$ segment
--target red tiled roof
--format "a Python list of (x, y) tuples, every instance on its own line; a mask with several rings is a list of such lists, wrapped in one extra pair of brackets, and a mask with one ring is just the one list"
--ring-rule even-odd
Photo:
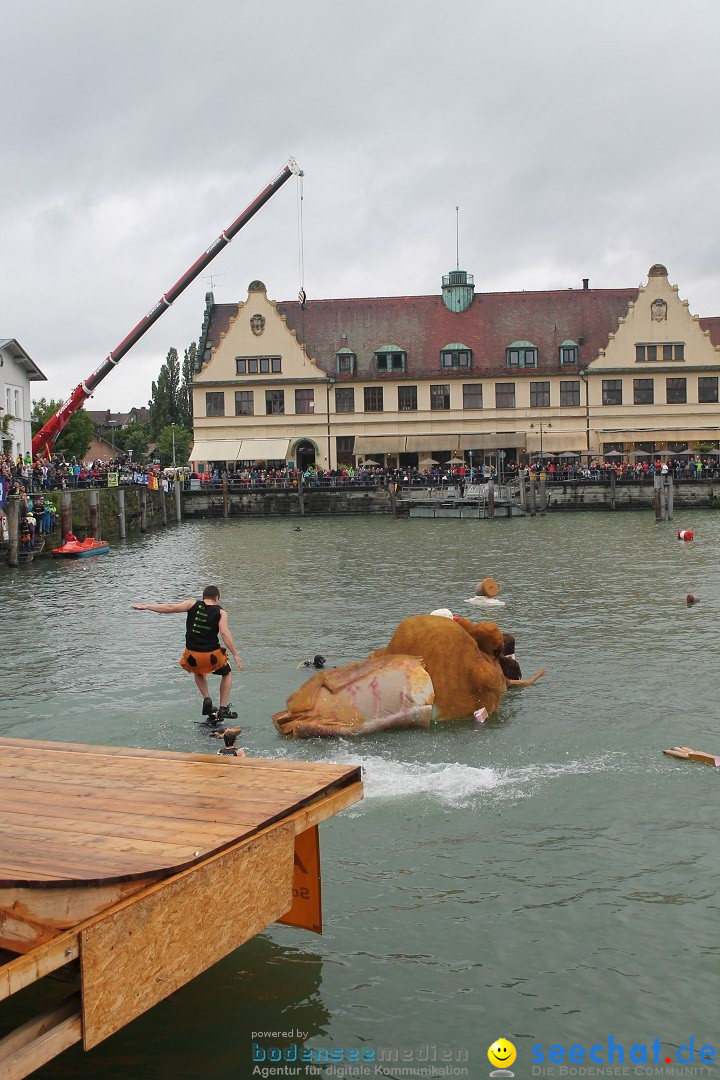
[[(375, 349), (392, 341), (407, 352), (405, 379), (440, 375), (439, 352), (449, 343), (460, 342), (472, 349), (474, 376), (508, 374), (505, 349), (516, 340), (528, 340), (538, 347), (538, 368), (511, 371), (513, 376), (569, 371), (559, 365), (559, 347), (566, 339), (579, 343), (579, 368), (587, 366), (607, 344), (609, 335), (617, 329), (618, 319), (627, 313), (629, 302), (637, 298), (638, 289), (608, 290), (567, 290), (476, 294), (468, 310), (459, 313), (448, 311), (440, 295), (308, 301), (303, 312), (298, 302), (277, 302), (277, 307), (313, 359), (330, 374), (337, 376), (335, 357), (338, 350), (347, 347), (357, 355), (355, 379), (388, 378), (374, 370), (373, 356)], [(213, 306), (207, 335), (214, 347), (239, 309), (237, 303)], [(468, 377), (469, 371), (442, 371), (442, 377)]]
[(713, 345), (720, 346), (720, 317), (706, 317), (699, 320), (701, 328), (710, 332), (710, 337)]

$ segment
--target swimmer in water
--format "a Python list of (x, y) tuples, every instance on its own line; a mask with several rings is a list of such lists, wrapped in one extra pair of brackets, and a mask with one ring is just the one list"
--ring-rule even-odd
[(312, 660), (307, 660), (299, 664), (297, 668), (304, 667), (311, 667), (317, 669), (323, 669), (325, 666), (325, 657), (320, 654), (316, 654)]

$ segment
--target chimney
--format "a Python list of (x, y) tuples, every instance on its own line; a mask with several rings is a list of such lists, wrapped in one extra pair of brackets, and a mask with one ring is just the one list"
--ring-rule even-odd
[(583, 278), (583, 289), (585, 290), (589, 290), (589, 278)]

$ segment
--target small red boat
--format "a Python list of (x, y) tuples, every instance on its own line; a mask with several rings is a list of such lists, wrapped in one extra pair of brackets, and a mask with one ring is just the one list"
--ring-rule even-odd
[(52, 550), (51, 554), (55, 557), (74, 558), (79, 558), (108, 553), (110, 544), (106, 541), (99, 540), (89, 537), (80, 542), (73, 534), (69, 534), (60, 546)]

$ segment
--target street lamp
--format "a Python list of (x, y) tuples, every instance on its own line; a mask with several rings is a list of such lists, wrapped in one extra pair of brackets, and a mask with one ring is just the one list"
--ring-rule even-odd
[(174, 468), (176, 465), (176, 458), (175, 435), (175, 423), (172, 423), (172, 464)]
[[(544, 425), (542, 421), (539, 421), (537, 427), (539, 427), (540, 443), (540, 456), (541, 462), (543, 455), (543, 430), (552, 428), (552, 423), (550, 422)], [(536, 425), (532, 422), (530, 425), (530, 429), (535, 429)]]

